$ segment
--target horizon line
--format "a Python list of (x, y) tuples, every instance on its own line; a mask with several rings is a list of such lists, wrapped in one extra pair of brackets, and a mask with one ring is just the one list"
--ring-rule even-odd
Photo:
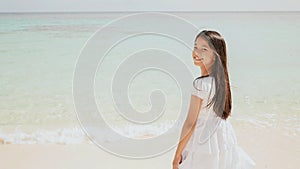
[(14, 14), (33, 13), (128, 13), (147, 12), (160, 12), (181, 13), (179, 12), (186, 13), (300, 13), (300, 11), (289, 11), (285, 10), (281, 11), (277, 10), (265, 10), (267, 11), (260, 10), (254, 11), (256, 10), (235, 11), (231, 10), (227, 10), (221, 11), (222, 10), (216, 11), (184, 11), (166, 10), (158, 10), (132, 11), (118, 11), (114, 10), (116, 11), (0, 11), (0, 14)]

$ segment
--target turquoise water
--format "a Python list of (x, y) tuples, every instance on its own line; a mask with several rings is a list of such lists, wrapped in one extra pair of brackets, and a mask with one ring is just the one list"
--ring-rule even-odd
[[(77, 57), (85, 43), (93, 33), (103, 25), (127, 13), (52, 13), (50, 14), (0, 14), (0, 130), (0, 136), (13, 143), (42, 143), (46, 142), (65, 143), (76, 143), (86, 140), (79, 126), (74, 108), (72, 94), (72, 80)], [(298, 74), (300, 62), (299, 53), (300, 13), (171, 13), (185, 19), (200, 27), (218, 29), (227, 41), (229, 74), (231, 82), (233, 101), (233, 120), (238, 124), (247, 124), (264, 128), (280, 128), (291, 137), (299, 137), (300, 127), (300, 101), (299, 96), (300, 82)], [(176, 92), (176, 83), (171, 83), (172, 79), (164, 74), (150, 72), (136, 79), (133, 84), (137, 90), (131, 90), (132, 102), (139, 111), (146, 111), (149, 107), (149, 95), (152, 85), (166, 92), (169, 97), (165, 116), (156, 124), (146, 130), (154, 135), (161, 133), (171, 127), (179, 114), (171, 114), (181, 108), (178, 105), (180, 93)], [(137, 127), (133, 130), (130, 124), (114, 113), (113, 107), (103, 107), (103, 113), (108, 121), (120, 130), (132, 130), (123, 132), (139, 135), (145, 130)], [(200, 74), (198, 69), (193, 66), (190, 53), (183, 51), (177, 55), (190, 66), (195, 77)], [(148, 42), (152, 40), (153, 43), (170, 43), (170, 50), (177, 50), (181, 47), (164, 39), (149, 37)], [(113, 63), (119, 59), (117, 52), (107, 59), (105, 63)], [(144, 94), (142, 89), (138, 89), (143, 80), (149, 82)], [(99, 82), (105, 82), (106, 74), (98, 75)], [(126, 30), (116, 28), (112, 32), (119, 31), (129, 34)], [(107, 71), (113, 71), (115, 68), (108, 64)], [(161, 24), (167, 24), (166, 20), (157, 18)], [(105, 97), (97, 101), (106, 101)]]

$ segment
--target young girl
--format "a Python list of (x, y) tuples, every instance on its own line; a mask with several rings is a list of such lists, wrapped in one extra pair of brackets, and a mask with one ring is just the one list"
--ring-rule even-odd
[(247, 154), (242, 148), (238, 146), (236, 136), (232, 126), (228, 118), (231, 113), (231, 93), (227, 65), (226, 45), (224, 40), (218, 32), (205, 30), (196, 35), (194, 47), (192, 55), (195, 65), (201, 68), (201, 76), (197, 78), (193, 81), (192, 93), (190, 103), (189, 111), (182, 129), (180, 140), (175, 155), (173, 162), (173, 169), (252, 169), (256, 164)]

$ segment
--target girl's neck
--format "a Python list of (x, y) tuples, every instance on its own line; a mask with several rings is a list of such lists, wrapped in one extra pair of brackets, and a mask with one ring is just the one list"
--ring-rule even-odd
[(205, 68), (202, 69), (201, 67), (201, 76), (209, 76), (209, 74)]

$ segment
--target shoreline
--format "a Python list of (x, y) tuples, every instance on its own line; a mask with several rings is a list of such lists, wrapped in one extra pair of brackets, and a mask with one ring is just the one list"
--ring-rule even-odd
[[(93, 168), (112, 168), (129, 168), (160, 169), (172, 168), (172, 164), (173, 156), (175, 152), (175, 148), (159, 156), (147, 159), (131, 159), (119, 157), (109, 153), (103, 150), (94, 144), (84, 143), (78, 144), (0, 144), (0, 160), (3, 168), (26, 169), (51, 169), (57, 168), (70, 169)], [(239, 146), (253, 159), (256, 164), (255, 169), (263, 169), (267, 168), (276, 169), (294, 169), (298, 167), (298, 159), (300, 152), (299, 142), (296, 137), (294, 138), (287, 137), (278, 129), (262, 129), (247, 125), (248, 126), (238, 126), (233, 122), (233, 126), (237, 136)]]

